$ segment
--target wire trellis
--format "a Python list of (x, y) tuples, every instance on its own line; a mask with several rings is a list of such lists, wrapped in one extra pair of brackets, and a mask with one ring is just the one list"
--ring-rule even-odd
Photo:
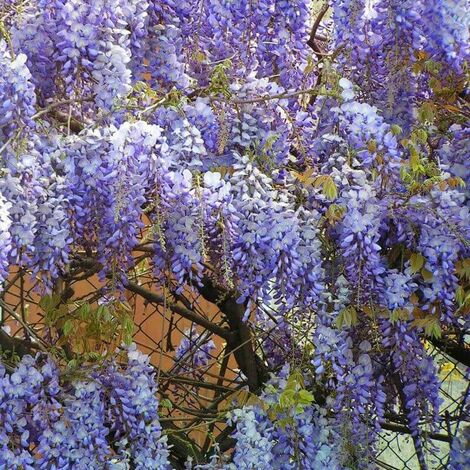
[[(235, 400), (246, 399), (248, 389), (255, 390), (256, 386), (250, 381), (248, 360), (264, 361), (260, 337), (269, 337), (289, 359), (292, 350), (291, 345), (276, 337), (274, 331), (266, 330), (243, 332), (234, 318), (227, 320), (226, 306), (209, 300), (191, 290), (176, 294), (176, 287), (169, 283), (164, 290), (157, 290), (145, 272), (140, 272), (126, 291), (124, 300), (131, 313), (134, 325), (133, 340), (141, 350), (149, 355), (158, 377), (159, 385), (161, 421), (175, 448), (187, 439), (196, 444), (190, 451), (199, 456), (207, 454), (216, 441), (223, 452), (231, 447), (230, 430), (225, 423), (224, 416)], [(441, 396), (443, 400), (439, 428), (425, 435), (425, 455), (429, 470), (447, 469), (450, 446), (457, 429), (464, 417), (464, 402), (470, 386), (465, 374), (465, 367), (444, 351), (429, 343), (428, 350), (438, 366), (441, 380)], [(41, 291), (39, 282), (32, 282), (29, 273), (18, 271), (12, 273), (0, 296), (0, 325), (21, 353), (21, 341), (30, 342), (37, 348), (54, 346), (55, 339), (51, 336), (40, 305)], [(403, 418), (398, 411), (387, 414), (379, 440), (376, 462), (378, 468), (393, 470), (408, 470), (420, 469), (410, 433)], [(107, 296), (104, 284), (92, 269), (85, 276), (77, 273), (59, 287), (59, 295), (65, 295), (70, 309), (84, 302), (97, 303)], [(214, 342), (206, 364), (198, 366), (192, 363), (190, 354), (176, 360), (175, 355), (178, 344), (189, 335), (194, 325), (199, 334), (196, 348), (202, 348), (209, 340)], [(309, 341), (307, 330), (298, 333), (297, 341)], [(243, 356), (250, 353), (246, 343), (250, 343), (252, 358)]]

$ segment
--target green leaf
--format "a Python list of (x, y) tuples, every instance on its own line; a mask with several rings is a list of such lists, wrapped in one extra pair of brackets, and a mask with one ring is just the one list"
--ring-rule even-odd
[(60, 296), (56, 295), (46, 295), (41, 298), (41, 299), (39, 303), (40, 307), (47, 313), (52, 311), (53, 310), (59, 305), (60, 301)]
[(416, 129), (413, 133), (415, 138), (418, 142), (425, 143), (427, 142), (428, 137), (428, 133), (423, 129)]
[(442, 87), (442, 85), (440, 81), (436, 78), (432, 76), (429, 82), (431, 89), (435, 92), (440, 91)]
[(465, 298), (465, 291), (462, 286), (459, 286), (456, 291), (455, 298), (458, 305), (461, 306), (464, 304)]
[(201, 51), (199, 51), (194, 54), (194, 57), (197, 62), (201, 62), (201, 63), (205, 61), (206, 59), (206, 55)]
[(336, 321), (336, 327), (341, 328), (345, 326), (349, 328), (350, 327), (357, 324), (357, 313), (356, 309), (352, 306), (349, 306), (345, 308), (340, 312)]
[(330, 200), (334, 200), (336, 199), (338, 194), (336, 185), (332, 178), (328, 176), (325, 181), (323, 185), (323, 192), (328, 199)]
[(173, 405), (172, 403), (169, 399), (165, 398), (165, 399), (160, 400), (159, 405), (162, 408), (167, 408), (165, 409), (171, 410), (173, 409)]
[(133, 337), (134, 327), (134, 323), (132, 319), (129, 315), (125, 315), (123, 319), (122, 327), (123, 329), (123, 340), (126, 345), (130, 345), (132, 343)]
[[(79, 318), (84, 321), (88, 320), (90, 317), (91, 309), (89, 304), (87, 303), (85, 303), (81, 305), (77, 313)], [(102, 307), (101, 306), (97, 308), (99, 309), (98, 310)]]
[(423, 123), (431, 123), (434, 121), (435, 117), (435, 108), (433, 104), (429, 102), (424, 102), (421, 106), (418, 111), (418, 120)]
[(408, 310), (404, 309), (396, 308), (391, 312), (390, 319), (392, 323), (396, 323), (397, 321), (401, 320), (405, 321), (409, 319), (409, 314)]
[(415, 319), (413, 323), (416, 326), (424, 329), (425, 335), (431, 338), (436, 338), (436, 339), (440, 338), (442, 333), (438, 317), (432, 316), (428, 316), (424, 318)]
[(326, 212), (325, 216), (329, 221), (332, 225), (338, 222), (342, 219), (346, 212), (346, 207), (335, 204), (331, 204)]
[(287, 387), (296, 389), (298, 386), (302, 388), (304, 387), (304, 379), (301, 371), (297, 369), (298, 370), (293, 370), (288, 380), (288, 384)]
[(409, 173), (408, 172), (406, 165), (402, 165), (400, 168), (400, 176), (403, 182), (404, 181), (405, 183), (409, 183), (411, 178)]
[(310, 392), (304, 389), (303, 389), (298, 392), (299, 397), (299, 402), (306, 405), (310, 404), (314, 402), (314, 395)]
[(423, 278), (426, 282), (431, 281), (433, 278), (433, 274), (425, 268), (422, 268), (421, 270), (421, 274)]
[(426, 332), (426, 333), (429, 337), (438, 339), (441, 338), (442, 334), (442, 331), (440, 326), (438, 323), (434, 323)]
[(457, 263), (456, 268), (457, 273), (460, 277), (464, 277), (470, 280), (470, 258), (465, 258)]
[(98, 361), (102, 359), (102, 355), (100, 353), (93, 351), (92, 351), (87, 354), (87, 359), (91, 361)]
[(425, 261), (424, 257), (419, 253), (413, 253), (410, 257), (411, 270), (413, 274), (419, 272), (424, 265), (424, 261)]
[(441, 65), (437, 62), (431, 59), (429, 59), (424, 62), (424, 67), (426, 71), (434, 74), (438, 74), (441, 68)]
[(63, 327), (63, 333), (65, 336), (69, 336), (69, 335), (72, 331), (74, 329), (74, 325), (72, 320), (71, 319), (67, 319), (64, 324)]
[(420, 163), (420, 157), (419, 153), (414, 145), (410, 146), (410, 158), (409, 160), (410, 166), (413, 171), (417, 171), (419, 169)]
[(295, 390), (285, 390), (280, 394), (279, 399), (279, 403), (282, 408), (290, 408), (294, 401), (293, 399), (295, 394)]

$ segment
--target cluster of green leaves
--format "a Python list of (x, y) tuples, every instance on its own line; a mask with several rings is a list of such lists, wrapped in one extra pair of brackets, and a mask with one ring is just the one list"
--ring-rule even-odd
[(443, 64), (436, 61), (429, 57), (427, 53), (423, 51), (416, 52), (416, 59), (412, 69), (413, 72), (420, 75), (423, 80), (427, 82), (428, 87), (432, 91), (432, 95), (422, 105), (418, 112), (418, 121), (425, 122), (434, 123), (440, 131), (446, 131), (454, 122), (465, 123), (465, 116), (459, 102), (459, 97), (468, 85), (468, 74), (455, 75), (451, 70)]
[(55, 343), (54, 351), (59, 354), (64, 350), (67, 359), (71, 361), (86, 362), (94, 362), (104, 359), (122, 344), (131, 345), (134, 331), (134, 324), (130, 309), (124, 302), (117, 301), (106, 305), (93, 305), (87, 302), (79, 304), (75, 303), (62, 303), (59, 295), (45, 295), (39, 303), (44, 312), (44, 319), (45, 325), (55, 332), (58, 339)]
[(438, 339), (442, 336), (442, 332), (439, 319), (436, 315), (427, 315), (422, 318), (415, 318), (413, 321), (413, 326), (423, 329), (425, 335), (429, 338), (434, 338)]
[(7, 349), (3, 349), (0, 345), (0, 361), (7, 369), (8, 370), (13, 370), (18, 363), (20, 362), (21, 358), (19, 354), (14, 350)]
[(294, 177), (302, 184), (307, 187), (312, 186), (317, 189), (321, 188), (323, 195), (329, 200), (333, 201), (337, 198), (338, 194), (338, 190), (336, 185), (333, 179), (330, 175), (314, 175), (315, 170), (312, 168), (308, 168), (305, 172), (301, 173), (294, 171), (291, 172)]
[(465, 316), (470, 314), (470, 258), (466, 258), (457, 263), (456, 273), (459, 279), (459, 286), (457, 287), (455, 297), (458, 307), (456, 314), (460, 314), (461, 316)]
[(335, 322), (336, 327), (339, 328), (347, 327), (348, 328), (357, 324), (358, 320), (357, 310), (354, 306), (350, 305), (341, 310)]
[(467, 85), (465, 77), (452, 74), (448, 69), (444, 70), (443, 65), (430, 58), (427, 53), (421, 51), (416, 53), (416, 60), (413, 66), (413, 72), (420, 75), (427, 82), (432, 93), (417, 109), (417, 124), (408, 137), (401, 139), (401, 144), (409, 153), (409, 160), (402, 166), (401, 175), (409, 190), (410, 194), (425, 193), (436, 188), (443, 190), (447, 188), (464, 187), (466, 183), (460, 178), (456, 177), (444, 178), (441, 173), (433, 150), (441, 138), (446, 138), (446, 133), (452, 124), (464, 124), (469, 120), (460, 96)]
[(211, 95), (218, 96), (224, 96), (227, 100), (231, 98), (232, 94), (230, 90), (230, 84), (231, 82), (227, 73), (227, 71), (231, 68), (232, 64), (230, 60), (227, 60), (215, 65), (212, 72), (210, 78), (209, 85), (205, 91)]
[[(289, 377), (283, 390), (280, 394), (278, 402), (274, 404), (267, 404), (263, 402), (265, 408), (272, 422), (279, 424), (283, 428), (294, 424), (294, 415), (302, 413), (306, 407), (311, 405), (315, 400), (313, 393), (306, 389), (302, 373), (300, 370), (293, 370)], [(276, 393), (276, 389), (271, 385), (267, 385), (266, 390), (267, 393)]]

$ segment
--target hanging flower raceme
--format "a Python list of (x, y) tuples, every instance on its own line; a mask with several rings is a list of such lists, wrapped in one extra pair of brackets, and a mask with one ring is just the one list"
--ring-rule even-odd
[[(4, 153), (3, 158), (4, 165), (2, 178), (0, 180), (0, 192), (10, 205), (10, 214), (11, 224), (9, 229), (12, 242), (9, 261), (11, 263), (26, 267), (31, 267), (35, 256), (35, 241), (41, 236), (38, 231), (40, 226), (38, 219), (41, 215), (40, 208), (47, 198), (47, 190), (44, 184), (48, 179), (47, 175), (43, 176), (40, 162), (41, 157), (30, 141), (18, 156), (7, 149)], [(41, 269), (38, 264), (34, 267)]]
[(456, 264), (460, 258), (464, 258), (468, 252), (468, 245), (466, 241), (469, 236), (467, 222), (469, 217), (468, 210), (463, 203), (465, 199), (464, 194), (456, 190), (447, 190), (443, 192), (434, 191), (426, 198), (415, 197), (411, 199), (409, 212), (414, 217), (419, 217), (420, 223), (420, 233), (415, 249), (423, 258), (423, 266), (425, 271), (421, 278), (420, 286), (424, 301), (424, 309), (430, 313), (440, 318), (444, 323), (451, 324), (455, 322), (455, 293), (458, 283), (456, 272)]
[(71, 138), (66, 147), (67, 157), (64, 163), (70, 208), (76, 241), (86, 248), (98, 251), (100, 260), (103, 266), (102, 275), (112, 275), (119, 287), (125, 280), (125, 273), (133, 264), (132, 250), (138, 243), (137, 237), (143, 225), (142, 217), (147, 192), (151, 189), (151, 182), (155, 179), (157, 159), (153, 152), (157, 150), (156, 143), (161, 137), (161, 128), (138, 121), (132, 124), (126, 122), (118, 128), (108, 128), (100, 133), (93, 131), (79, 138)]
[[(124, 366), (113, 362), (105, 363), (100, 367), (84, 369), (85, 377), (64, 381), (60, 376), (60, 370), (50, 356), (38, 354), (35, 358), (26, 355), (11, 373), (6, 372), (4, 366), (0, 362), (0, 418), (3, 424), (0, 434), (0, 464), (12, 469), (87, 468), (98, 470), (109, 464), (109, 468), (118, 468), (117, 462), (132, 462), (136, 469), (169, 470), (167, 442), (162, 432), (157, 413), (158, 405), (153, 369), (149, 365), (147, 357), (132, 347), (127, 352), (127, 361)], [(30, 450), (37, 445), (37, 453)], [(112, 449), (110, 443), (111, 438), (115, 445)]]
[(114, 131), (110, 138), (110, 146), (107, 157), (109, 166), (99, 189), (104, 189), (108, 204), (104, 209), (104, 213), (100, 222), (103, 224), (98, 245), (98, 253), (105, 270), (111, 271), (112, 275), (117, 277), (118, 284), (125, 281), (125, 273), (135, 263), (131, 252), (138, 243), (139, 230), (145, 225), (142, 220), (144, 205), (146, 201), (146, 192), (149, 188), (150, 181), (155, 177), (156, 169), (156, 158), (153, 153), (154, 147), (161, 134), (159, 127), (140, 121), (131, 124), (127, 122)]
[[(13, 43), (17, 49), (28, 53), (28, 64), (36, 73), (36, 85), (44, 100), (57, 91), (78, 101), (86, 95), (94, 95), (95, 105), (109, 110), (116, 100), (125, 96), (131, 89), (131, 72), (128, 66), (131, 56), (129, 49), (130, 41), (125, 27), (128, 17), (129, 2), (125, 0), (115, 0), (111, 2), (99, 1), (89, 5), (72, 0), (58, 0), (50, 3), (39, 0), (27, 7), (24, 16), (20, 17), (13, 31)], [(37, 54), (36, 45), (40, 44), (42, 54)], [(30, 54), (34, 48), (35, 55)]]
[(7, 201), (0, 192), (0, 283), (4, 281), (8, 275), (9, 259), (11, 248), (11, 237), (10, 233), (11, 221), (9, 211), (11, 204)]
[(352, 68), (352, 72), (355, 76), (363, 74), (362, 68), (366, 65), (366, 60), (370, 54), (378, 40), (368, 27), (368, 22), (378, 14), (374, 8), (367, 8), (365, 0), (341, 0), (334, 3), (333, 8), (333, 14), (335, 30), (334, 38), (336, 47), (340, 49), (340, 56), (339, 60), (342, 67), (345, 66)]
[(175, 352), (176, 369), (184, 372), (195, 373), (198, 375), (198, 369), (202, 368), (208, 365), (212, 357), (212, 353), (215, 348), (214, 342), (205, 335), (199, 333), (194, 325), (189, 329), (185, 330), (183, 337)]
[[(260, 404), (248, 406), (232, 411), (229, 415), (229, 422), (236, 426), (233, 436), (237, 441), (234, 459), (234, 463), (221, 467), (225, 469), (246, 468), (256, 465), (260, 468), (272, 468), (282, 470), (293, 470), (300, 467), (312, 470), (330, 465), (334, 470), (346, 468), (347, 453), (343, 453), (340, 436), (326, 410), (317, 405), (309, 403), (311, 397), (306, 390), (302, 388), (296, 378), (296, 374), (291, 372), (289, 366), (284, 366), (278, 376), (271, 378), (260, 398)], [(305, 400), (293, 407), (285, 407), (284, 400), (296, 393)]]
[(294, 279), (298, 265), (298, 258), (297, 247), (299, 243), (298, 226), (299, 222), (293, 210), (289, 210), (288, 194), (279, 193), (273, 188), (271, 180), (263, 174), (244, 157), (236, 167), (236, 172), (233, 176), (232, 181), (234, 192), (234, 206), (236, 210), (238, 219), (237, 226), (237, 233), (233, 242), (232, 257), (237, 266), (238, 288), (241, 294), (239, 301), (259, 296), (265, 301), (270, 301), (270, 281), (275, 281), (280, 287), (280, 291), (288, 296), (295, 288), (291, 286)]
[(423, 1), (423, 31), (426, 38), (426, 50), (432, 58), (438, 61), (442, 61), (460, 74), (465, 62), (469, 57), (469, 29), (470, 19), (468, 13), (468, 6), (464, 0), (451, 1), (447, 0), (432, 0), (430, 1)]
[(439, 155), (441, 164), (447, 166), (449, 172), (454, 176), (462, 178), (465, 181), (467, 192), (470, 184), (470, 172), (468, 172), (467, 163), (467, 157), (470, 152), (470, 129), (459, 125), (454, 125), (449, 128), (450, 137), (440, 148)]
[[(409, 71), (415, 61), (416, 53), (422, 48), (423, 38), (423, 9), (422, 2), (393, 0), (380, 1), (376, 6), (376, 16), (370, 21), (374, 36), (378, 42), (374, 50), (380, 52), (369, 61), (370, 67), (371, 98), (376, 105), (383, 109), (384, 114), (389, 121), (400, 125), (409, 130), (414, 118), (413, 113), (416, 107), (416, 99), (421, 96), (418, 90), (420, 86), (416, 76)], [(378, 85), (378, 76), (384, 85)]]
[(381, 248), (379, 244), (381, 219), (384, 213), (380, 200), (376, 198), (374, 190), (369, 186), (354, 186), (349, 190), (344, 192), (342, 197), (344, 203), (348, 209), (339, 227), (341, 231), (341, 248), (345, 263), (345, 271), (349, 281), (357, 290), (358, 303), (365, 296), (369, 296), (371, 290), (377, 289), (380, 282), (380, 276), (384, 271), (384, 264), (381, 255)]
[(165, 276), (167, 270), (175, 276), (181, 291), (186, 283), (203, 271), (203, 239), (201, 239), (201, 228), (204, 222), (201, 216), (200, 201), (193, 186), (193, 176), (188, 169), (177, 172), (168, 172), (156, 181), (160, 191), (158, 207), (156, 207), (156, 215), (154, 233), (160, 235), (155, 246), (154, 264), (156, 276)]
[(148, 32), (145, 43), (145, 58), (148, 63), (144, 70), (150, 75), (150, 81), (155, 88), (168, 91), (174, 87), (180, 89), (186, 89), (190, 84), (190, 79), (185, 70), (185, 65), (183, 53), (183, 44), (184, 36), (182, 33), (182, 23), (175, 10), (174, 2), (170, 1), (163, 2), (149, 2), (148, 15)]
[(0, 101), (1, 105), (0, 110), (0, 147), (6, 144), (8, 139), (12, 138), (20, 131), (26, 128), (35, 126), (32, 118), (35, 112), (36, 97), (31, 74), (26, 64), (27, 56), (23, 54), (14, 57), (11, 52), (8, 45), (4, 39), (0, 39)]

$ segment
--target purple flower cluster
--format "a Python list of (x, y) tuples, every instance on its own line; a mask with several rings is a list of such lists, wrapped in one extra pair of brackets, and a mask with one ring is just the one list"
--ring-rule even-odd
[(142, 224), (143, 207), (146, 200), (145, 193), (154, 177), (157, 157), (153, 153), (157, 141), (160, 137), (160, 129), (156, 126), (140, 121), (133, 123), (124, 123), (117, 129), (113, 127), (105, 129), (101, 133), (93, 131), (82, 138), (72, 139), (69, 143), (69, 152), (64, 164), (66, 173), (65, 182), (71, 207), (71, 223), (74, 229), (75, 242), (89, 249), (97, 250), (104, 268), (102, 274), (112, 274), (119, 287), (125, 280), (125, 273), (133, 264), (132, 250), (137, 243), (137, 237)]
[(461, 431), (461, 435), (454, 437), (452, 443), (452, 447), (450, 453), (450, 458), (448, 464), (449, 470), (464, 470), (470, 466), (470, 454), (468, 450), (468, 443), (470, 440), (470, 427), (468, 426)]
[[(467, 388), (464, 398), (462, 410), (463, 412), (463, 419), (460, 424), (460, 428), (457, 426), (456, 434), (454, 435), (451, 446), (449, 457), (448, 466), (450, 470), (463, 470), (470, 465), (470, 454), (468, 451), (468, 444), (470, 441), (470, 388)], [(468, 368), (464, 377), (468, 379), (470, 375), (470, 371)]]
[(271, 468), (274, 464), (274, 456), (272, 451), (274, 444), (272, 433), (272, 424), (265, 413), (258, 407), (252, 407), (247, 406), (232, 411), (227, 419), (228, 424), (234, 424), (236, 428), (233, 437), (237, 440), (237, 444), (233, 459), (233, 468), (241, 469), (260, 468)]
[[(169, 469), (168, 448), (159, 423), (157, 411), (158, 405), (154, 375), (146, 357), (131, 347), (128, 352), (128, 362), (123, 366), (113, 362), (106, 363), (101, 367), (83, 371), (88, 377), (65, 381), (61, 378), (59, 369), (50, 356), (39, 355), (35, 358), (25, 356), (10, 375), (3, 366), (0, 362), (0, 418), (2, 425), (0, 432), (0, 466), (13, 469), (64, 469), (68, 468), (87, 469), (118, 468), (117, 461), (132, 463), (136, 469)], [(37, 452), (32, 451), (32, 447), (37, 447)]]
[(345, 191), (342, 196), (347, 204), (348, 210), (341, 222), (340, 229), (342, 233), (341, 244), (342, 253), (345, 263), (345, 271), (348, 279), (358, 290), (356, 295), (358, 303), (363, 300), (362, 295), (359, 289), (365, 289), (365, 295), (370, 295), (370, 290), (374, 290), (380, 280), (380, 276), (384, 271), (384, 266), (381, 256), (381, 247), (378, 243), (380, 236), (380, 225), (383, 209), (372, 188), (367, 186), (361, 187), (353, 186), (349, 191)]
[(11, 221), (9, 211), (11, 204), (4, 199), (0, 192), (0, 283), (4, 281), (8, 275), (9, 259), (10, 252), (11, 248), (11, 237), (10, 233)]
[(411, 66), (416, 60), (416, 53), (426, 51), (429, 57), (450, 67), (445, 74), (450, 70), (462, 74), (462, 68), (469, 55), (468, 44), (469, 26), (469, 18), (465, 11), (464, 2), (430, 1), (421, 0), (417, 1), (386, 0), (371, 2), (363, 0), (346, 0), (334, 3), (335, 44), (339, 53), (339, 63), (342, 73), (351, 77), (354, 82), (360, 84), (372, 103), (380, 107), (387, 119), (409, 130), (415, 119), (415, 111), (418, 101), (429, 96), (423, 81), (415, 74), (411, 73)]
[[(263, 406), (246, 407), (231, 414), (237, 443), (231, 465), (215, 455), (214, 465), (241, 468), (342, 468), (352, 464), (330, 446), (335, 438), (342, 450), (354, 431), (358, 440), (355, 457), (362, 469), (371, 465), (378, 426), (387, 408), (402, 407), (422, 460), (422, 425), (437, 422), (439, 403), (437, 371), (423, 344), (423, 329), (413, 321), (415, 314), (438, 321), (443, 330), (467, 325), (455, 293), (467, 288), (458, 268), (469, 255), (468, 191), (458, 187), (458, 175), (468, 182), (468, 132), (465, 126), (465, 93), (459, 81), (468, 57), (468, 18), (463, 1), (344, 0), (332, 2), (333, 50), (308, 49), (312, 19), (309, 0), (140, 1), (136, 0), (32, 0), (8, 16), (0, 47), (0, 283), (14, 264), (43, 279), (46, 289), (83, 255), (101, 264), (101, 277), (116, 298), (124, 289), (138, 252), (149, 257), (152, 281), (158, 285), (176, 284), (176, 293), (195, 287), (210, 275), (245, 307), (245, 322), (253, 320), (264, 332), (260, 341), (270, 370), (283, 366), (286, 360), (310, 369), (309, 381), (329, 393), (325, 410), (311, 405), (286, 412), (287, 426), (281, 426)], [(11, 376), (2, 369), (0, 381), (1, 458), (19, 468), (99, 468), (112, 459), (141, 468), (167, 468), (168, 452), (159, 422), (151, 367), (132, 349), (126, 366), (108, 362), (89, 379), (65, 383), (49, 359), (25, 358)], [(215, 344), (192, 327), (176, 351), (176, 360), (185, 372), (207, 366)], [(318, 29), (327, 34), (331, 23), (326, 19)], [(436, 78), (437, 61), (447, 68)], [(281, 376), (277, 398), (285, 392)], [(456, 438), (453, 448), (457, 454), (462, 443)]]
[(10, 208), (9, 213), (10, 224), (8, 237), (11, 241), (11, 248), (9, 252), (9, 262), (30, 268), (34, 274), (40, 274), (46, 284), (62, 270), (68, 260), (68, 247), (71, 240), (67, 212), (68, 205), (63, 177), (53, 169), (57, 160), (55, 144), (34, 139), (24, 144), (18, 156), (12, 149), (7, 149), (3, 157), (4, 164), (3, 175), (0, 181), (0, 191)]
[[(425, 422), (435, 425), (439, 419), (439, 409), (442, 400), (439, 395), (440, 382), (436, 374), (436, 367), (432, 359), (427, 353), (423, 344), (419, 339), (416, 329), (412, 328), (409, 322), (403, 321), (392, 322), (385, 319), (381, 324), (384, 345), (390, 352), (388, 367), (392, 367), (399, 382), (391, 385), (392, 393), (396, 393), (396, 387), (402, 388), (401, 396), (398, 397), (407, 416), (409, 426), (415, 439), (419, 458), (423, 459), (420, 441), (421, 432), (420, 425)], [(388, 378), (393, 382), (393, 377)], [(393, 398), (390, 402), (394, 402)]]
[(3, 146), (7, 140), (15, 135), (21, 128), (35, 125), (31, 118), (35, 112), (36, 99), (31, 73), (26, 65), (27, 55), (21, 54), (13, 58), (9, 48), (5, 40), (0, 39), (0, 101), (1, 105), (0, 110), (0, 142)]
[(468, 172), (467, 161), (466, 162), (467, 157), (470, 152), (470, 131), (468, 127), (453, 124), (449, 129), (450, 137), (441, 147), (439, 153), (441, 164), (447, 166), (449, 172), (453, 175), (461, 178), (465, 181), (467, 192), (470, 184), (470, 172)]
[[(133, 2), (125, 0), (102, 1), (86, 4), (73, 0), (58, 0), (51, 2), (38, 0), (28, 7), (13, 29), (13, 42), (17, 48), (28, 54), (28, 65), (35, 74), (35, 83), (41, 94), (41, 99), (47, 99), (55, 92), (64, 93), (67, 97), (83, 98), (83, 93), (94, 95), (96, 106), (109, 110), (116, 100), (125, 96), (131, 89), (131, 70), (128, 65), (131, 59), (130, 41), (126, 26), (132, 12)], [(38, 44), (42, 53), (37, 53)]]
[(215, 347), (214, 342), (205, 335), (198, 332), (196, 327), (194, 325), (189, 329), (185, 330), (184, 335), (175, 352), (175, 356), (176, 368), (185, 372), (197, 372), (197, 369), (202, 368), (208, 365), (212, 358), (212, 354)]
[(469, 47), (469, 32), (470, 18), (468, 14), (468, 6), (464, 0), (432, 0), (428, 2), (422, 2), (426, 5), (423, 11), (423, 31), (427, 39), (426, 49), (433, 58), (439, 61), (443, 61), (458, 72), (461, 72), (465, 62), (469, 57), (470, 52)]
[(111, 364), (109, 370), (102, 380), (109, 390), (109, 407), (107, 411), (107, 420), (112, 423), (110, 432), (116, 442), (118, 457), (122, 459), (130, 458), (134, 464), (136, 469), (142, 470), (149, 469), (165, 470), (170, 468), (168, 461), (169, 452), (167, 446), (167, 438), (162, 433), (162, 429), (158, 417), (158, 403), (156, 395), (155, 373), (149, 363), (149, 358), (137, 350), (134, 345), (128, 350), (128, 364), (123, 368)]
[(346, 461), (347, 457), (342, 448), (341, 437), (326, 408), (322, 408), (317, 405), (305, 405), (300, 408), (293, 408), (288, 410), (276, 411), (286, 387), (290, 372), (288, 366), (282, 369), (277, 377), (272, 377), (261, 396), (262, 405), (247, 406), (233, 411), (229, 414), (229, 423), (233, 423), (236, 427), (233, 436), (237, 441), (233, 463), (222, 467), (228, 470), (242, 468), (271, 468), (279, 470), (293, 470), (300, 467), (311, 470), (329, 467), (339, 470), (347, 468)]
[(409, 73), (410, 66), (415, 60), (414, 52), (421, 49), (423, 41), (422, 29), (423, 19), (423, 7), (420, 2), (391, 0), (383, 2), (373, 23), (374, 29), (379, 32), (384, 31), (379, 46), (383, 52), (377, 60), (377, 71), (386, 77), (386, 85), (384, 90), (376, 89), (374, 93), (374, 101), (381, 104), (384, 108), (384, 114), (390, 121), (395, 122), (408, 129), (413, 122), (416, 102), (421, 96), (419, 90), (421, 85), (414, 74)]
[[(411, 199), (411, 213), (420, 220), (421, 231), (417, 243), (417, 250), (425, 258), (424, 267), (433, 277), (422, 281), (421, 288), (425, 301), (424, 309), (439, 316), (442, 322), (450, 324), (455, 323), (455, 291), (458, 285), (458, 281), (455, 271), (456, 264), (459, 258), (469, 251), (466, 242), (470, 234), (468, 227), (469, 214), (468, 207), (465, 207), (465, 195), (457, 190), (448, 190), (444, 192), (433, 191), (426, 200), (418, 196)], [(437, 304), (439, 309), (435, 310)]]

